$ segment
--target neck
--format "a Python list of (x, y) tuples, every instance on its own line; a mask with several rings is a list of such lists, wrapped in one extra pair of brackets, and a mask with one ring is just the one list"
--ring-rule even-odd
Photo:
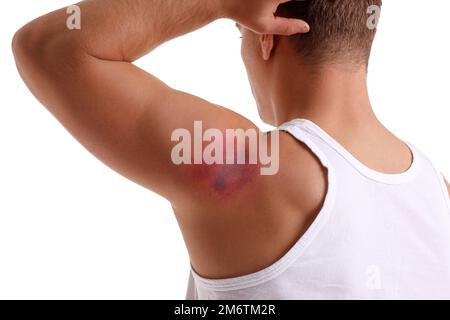
[(272, 98), (271, 103), (276, 126), (292, 119), (299, 118), (309, 119), (325, 129), (338, 132), (340, 127), (353, 128), (361, 126), (381, 126), (373, 111), (368, 94), (366, 76), (366, 70), (363, 66), (357, 70), (347, 70), (339, 66), (308, 67), (300, 66), (297, 73), (293, 70), (292, 65), (286, 64), (282, 66), (277, 66), (272, 87)]
[[(403, 172), (411, 166), (412, 156), (408, 146), (396, 137), (384, 127), (374, 114), (370, 101), (367, 88), (367, 73), (364, 67), (357, 70), (342, 66), (331, 65), (315, 68), (303, 66), (296, 71), (292, 66), (296, 65), (294, 61), (287, 63), (288, 59), (279, 59), (284, 65), (274, 64), (271, 91), (271, 103), (275, 125), (279, 125), (287, 121), (298, 118), (311, 120), (318, 125), (334, 138), (359, 160), (369, 167), (381, 172), (392, 173)], [(385, 154), (390, 154), (390, 159), (386, 161)]]

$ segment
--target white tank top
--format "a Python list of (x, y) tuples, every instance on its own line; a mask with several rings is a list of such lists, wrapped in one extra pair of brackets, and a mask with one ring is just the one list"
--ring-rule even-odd
[(307, 120), (293, 120), (279, 127), (309, 147), (328, 170), (328, 190), (323, 207), (312, 225), (284, 257), (272, 265), (256, 273), (235, 278), (216, 280), (203, 279), (191, 267), (187, 299), (259, 300), (264, 299), (450, 299), (450, 201), (443, 177), (427, 158), (410, 144), (414, 159), (411, 169), (401, 174), (386, 174), (375, 171), (365, 166), (318, 126)]

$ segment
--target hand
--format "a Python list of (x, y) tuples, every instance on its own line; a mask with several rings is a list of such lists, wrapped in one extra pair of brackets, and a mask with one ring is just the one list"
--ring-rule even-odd
[(257, 33), (264, 34), (274, 34), (287, 36), (299, 33), (307, 33), (309, 30), (309, 26), (305, 21), (298, 19), (293, 19), (278, 17), (274, 15), (279, 5), (291, 1), (289, 0), (218, 0), (226, 18), (232, 19)]

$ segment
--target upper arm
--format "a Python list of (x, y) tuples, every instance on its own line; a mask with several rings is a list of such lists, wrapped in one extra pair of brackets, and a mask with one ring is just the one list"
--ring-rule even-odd
[(195, 175), (191, 166), (176, 166), (171, 160), (171, 151), (176, 143), (170, 140), (175, 129), (185, 128), (193, 135), (194, 121), (202, 121), (203, 129), (216, 128), (223, 132), (226, 128), (256, 128), (249, 120), (229, 110), (212, 104), (197, 97), (172, 89), (151, 75), (131, 63), (98, 59), (74, 48), (58, 47), (53, 49), (59, 51), (47, 57), (39, 55), (33, 56), (25, 45), (21, 48), (20, 41), (15, 53), (19, 71), (32, 92), (78, 141), (99, 159), (116, 171), (139, 184), (156, 192), (173, 202), (185, 197), (192, 197), (199, 179)]

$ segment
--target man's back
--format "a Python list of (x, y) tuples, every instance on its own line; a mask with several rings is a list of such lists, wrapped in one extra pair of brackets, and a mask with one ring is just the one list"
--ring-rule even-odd
[[(214, 280), (203, 277), (193, 268), (187, 298), (211, 299), (391, 299), (450, 298), (450, 204), (443, 178), (428, 159), (412, 146), (408, 146), (415, 159), (404, 172), (388, 174), (376, 171), (364, 165), (317, 125), (307, 120), (295, 120), (279, 127), (307, 146), (327, 170), (327, 187), (323, 204), (312, 222), (293, 218), (296, 211), (298, 216), (304, 216), (303, 209), (299, 204), (288, 217), (284, 204), (272, 209), (274, 217), (280, 211), (279, 220), (289, 221), (294, 225), (307, 227), (296, 235), (290, 228), (283, 227), (278, 234), (273, 232), (282, 222), (277, 221), (269, 222), (265, 217), (268, 239), (253, 238), (253, 248), (258, 248), (258, 242), (263, 243), (267, 240), (277, 243), (285, 243), (286, 233), (294, 240), (293, 245), (276, 260), (262, 268), (225, 279)], [(259, 259), (263, 255), (255, 250), (238, 247), (236, 238), (231, 237), (231, 244), (239, 254), (246, 253), (242, 260)], [(307, 184), (300, 180), (296, 189), (301, 197)], [(276, 246), (265, 245), (267, 251), (277, 251)], [(237, 262), (241, 257), (235, 256)]]
[[(327, 169), (311, 149), (292, 135), (282, 131), (279, 138), (280, 146), (280, 161), (278, 174), (271, 176), (262, 176), (251, 169), (243, 168), (239, 175), (244, 176), (251, 175), (244, 185), (229, 193), (203, 197), (199, 204), (190, 208), (174, 209), (189, 250), (193, 267), (201, 274), (209, 278), (228, 278), (258, 271), (276, 261), (286, 253), (316, 218), (322, 208), (328, 189)], [(408, 146), (397, 138), (381, 125), (367, 122), (361, 129), (359, 124), (334, 122), (330, 123), (323, 121), (324, 125), (337, 136), (358, 159), (372, 169), (387, 173), (402, 173), (410, 168), (412, 161), (412, 155)], [(386, 157), (386, 152), (392, 156)], [(198, 217), (193, 221), (192, 217)]]

